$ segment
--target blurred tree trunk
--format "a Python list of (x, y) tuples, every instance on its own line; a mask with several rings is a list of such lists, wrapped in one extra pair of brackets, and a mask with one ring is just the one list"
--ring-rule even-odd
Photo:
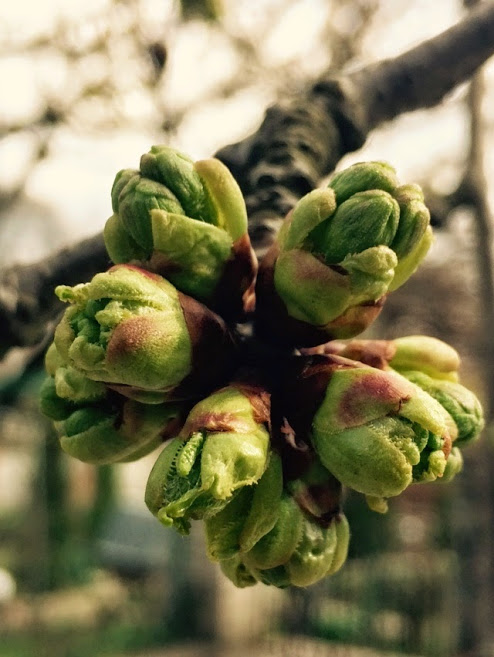
[(46, 573), (43, 588), (54, 590), (69, 584), (71, 579), (67, 561), (69, 544), (72, 540), (68, 494), (68, 479), (63, 452), (60, 449), (57, 436), (53, 428), (47, 424), (46, 440), (42, 444), (43, 457), (40, 461), (41, 475), (44, 486), (46, 517)]
[[(465, 455), (465, 469), (474, 476), (461, 477), (461, 497), (459, 501), (458, 536), (463, 594), (461, 601), (463, 626), (462, 637), (462, 648), (475, 656), (490, 655), (494, 646), (494, 634), (492, 626), (492, 618), (494, 614), (494, 600), (493, 596), (494, 572), (492, 556), (494, 513), (492, 502), (494, 498), (494, 473), (492, 447), (489, 441), (485, 440), (473, 453), (467, 451)], [(470, 84), (466, 101), (470, 119), (470, 144), (465, 173), (461, 188), (474, 217), (476, 244), (474, 258), (477, 264), (479, 321), (476, 350), (483, 378), (483, 397), (488, 437), (491, 433), (494, 416), (494, 343), (492, 339), (494, 322), (494, 285), (492, 245), (492, 218), (487, 196), (487, 183), (484, 171), (484, 149), (485, 139), (482, 115), (484, 92), (483, 75), (481, 71), (475, 75)]]
[(115, 503), (115, 477), (114, 468), (110, 465), (104, 465), (96, 468), (96, 488), (94, 500), (88, 513), (85, 532), (90, 546), (93, 549), (95, 543), (100, 536), (105, 522)]

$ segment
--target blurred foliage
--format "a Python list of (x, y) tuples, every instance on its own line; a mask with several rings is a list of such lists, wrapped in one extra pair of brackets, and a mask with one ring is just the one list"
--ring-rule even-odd
[(1, 653), (2, 657), (68, 657), (91, 657), (120, 654), (129, 654), (135, 651), (156, 648), (173, 639), (167, 627), (158, 618), (151, 622), (139, 617), (138, 622), (123, 618), (111, 621), (98, 628), (92, 628), (88, 633), (87, 628), (79, 628), (72, 626), (49, 631), (44, 627), (20, 634), (0, 635), (2, 642)]
[(457, 557), (454, 553), (430, 551), (426, 553), (393, 554), (386, 553), (373, 557), (351, 561), (344, 570), (327, 583), (317, 596), (310, 621), (314, 633), (328, 639), (359, 644), (365, 636), (364, 643), (384, 650), (396, 650), (434, 657), (455, 655), (458, 648), (458, 633), (450, 625), (452, 615), (456, 613), (456, 598), (458, 571)]

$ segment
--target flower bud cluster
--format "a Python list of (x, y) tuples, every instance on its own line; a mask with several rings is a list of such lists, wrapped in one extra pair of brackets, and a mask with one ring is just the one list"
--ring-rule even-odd
[(314, 346), (331, 339), (352, 337), (363, 331), (379, 314), (387, 294), (402, 285), (416, 269), (426, 254), (432, 242), (429, 213), (420, 187), (414, 184), (400, 185), (393, 168), (384, 162), (365, 162), (356, 164), (333, 176), (327, 188), (314, 190), (302, 198), (287, 217), (276, 242), (261, 263), (257, 287), (257, 324), (263, 334), (283, 335), (284, 340), (296, 346)]
[(296, 479), (287, 478), (279, 453), (273, 449), (270, 438), (270, 397), (261, 386), (230, 384), (197, 404), (191, 411), (180, 434), (163, 449), (149, 477), (145, 498), (148, 508), (164, 525), (173, 527), (180, 533), (189, 533), (191, 520), (204, 520), (207, 552), (210, 559), (219, 563), (227, 576), (238, 586), (243, 587), (261, 582), (283, 588), (290, 585), (307, 586), (338, 570), (346, 559), (349, 540), (349, 526), (340, 508), (341, 485), (327, 470), (317, 463)]
[[(389, 341), (352, 339), (378, 316), (387, 294), (402, 285), (422, 261), (432, 241), (428, 212), (419, 186), (400, 184), (392, 167), (382, 162), (359, 163), (333, 176), (326, 189), (317, 189), (302, 198), (285, 220), (275, 244), (262, 260), (255, 290), (257, 262), (248, 237), (245, 205), (239, 187), (225, 166), (215, 159), (196, 162), (167, 146), (155, 146), (141, 158), (139, 170), (127, 169), (118, 172), (111, 193), (113, 213), (103, 231), (112, 266), (86, 283), (56, 288), (57, 297), (68, 304), (46, 355), (47, 377), (41, 389), (41, 410), (55, 422), (63, 450), (80, 460), (96, 464), (124, 462), (140, 458), (167, 441), (150, 473), (145, 495), (147, 507), (163, 525), (187, 535), (194, 520), (203, 523), (208, 556), (238, 588), (260, 583), (281, 587), (306, 587), (339, 570), (347, 557), (351, 530), (342, 509), (344, 486), (364, 494), (371, 509), (385, 513), (388, 501), (416, 483), (451, 480), (462, 468), (462, 448), (477, 439), (483, 427), (482, 409), (475, 395), (458, 382), (459, 357), (455, 350), (439, 340), (419, 335)], [(238, 322), (252, 321), (253, 334), (238, 330)], [(259, 337), (278, 356), (259, 348)]]
[(247, 232), (247, 216), (244, 200), (239, 187), (227, 168), (217, 159), (194, 161), (168, 146), (154, 146), (141, 158), (139, 170), (125, 169), (117, 174), (111, 191), (113, 214), (107, 221), (104, 231), (105, 244), (113, 263), (134, 263), (165, 277), (182, 292), (192, 296), (225, 316), (236, 318), (248, 307), (252, 296), (257, 263)]
[[(478, 439), (484, 426), (482, 407), (476, 396), (459, 382), (459, 355), (453, 348), (436, 338), (417, 335), (391, 340), (357, 340), (329, 342), (321, 347), (305, 350), (306, 358), (317, 360), (306, 364), (301, 376), (310, 378), (314, 368), (330, 371), (331, 400), (326, 396), (312, 421), (313, 443), (326, 467), (346, 485), (365, 494), (372, 508), (386, 510), (385, 498), (397, 495), (413, 482), (450, 481), (463, 468), (462, 448)], [(348, 405), (359, 407), (357, 412), (348, 409)], [(362, 477), (361, 467), (367, 475)]]
[(247, 217), (242, 194), (227, 168), (217, 160), (192, 161), (186, 156), (166, 146), (156, 146), (141, 158), (140, 169), (119, 171), (111, 191), (113, 212), (104, 229), (105, 245), (114, 264), (108, 271), (96, 274), (90, 282), (70, 287), (61, 285), (55, 290), (58, 297), (69, 305), (55, 331), (54, 342), (45, 358), (48, 377), (41, 390), (41, 409), (56, 422), (62, 448), (76, 458), (93, 463), (106, 463), (139, 458), (179, 431), (193, 403), (225, 382), (235, 366), (237, 347), (228, 323), (242, 316), (250, 302), (257, 264), (247, 233)]

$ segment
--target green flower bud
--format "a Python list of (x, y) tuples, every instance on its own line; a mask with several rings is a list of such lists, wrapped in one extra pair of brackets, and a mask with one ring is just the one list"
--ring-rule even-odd
[(366, 328), (378, 315), (388, 292), (400, 287), (415, 270), (430, 246), (432, 237), (429, 225), (429, 212), (424, 204), (422, 192), (417, 185), (399, 185), (393, 168), (381, 161), (355, 164), (334, 176), (326, 190), (314, 190), (299, 201), (284, 223), (276, 243), (261, 262), (257, 286), (257, 310), (259, 331), (298, 346), (317, 345), (330, 339), (351, 337)]
[(389, 287), (388, 292), (392, 292), (397, 289), (406, 282), (411, 275), (415, 272), (420, 264), (427, 254), (434, 241), (432, 227), (428, 226), (419, 242), (416, 243), (409, 253), (400, 258), (395, 269), (394, 277)]
[(322, 355), (309, 358), (296, 359), (292, 376), (288, 376), (283, 398), (284, 412), (290, 425), (298, 435), (310, 438), (323, 465), (343, 484), (373, 498), (385, 498), (398, 495), (414, 481), (432, 480), (443, 475), (451, 445), (451, 438), (448, 431), (450, 420), (442, 406), (428, 394), (395, 372), (383, 371), (334, 355)]
[[(327, 528), (307, 518), (304, 518), (302, 537), (295, 551), (284, 567), (289, 577), (291, 586), (305, 587), (315, 583), (329, 574), (335, 572), (345, 560), (349, 541), (349, 531), (348, 524), (343, 515), (334, 518)], [(337, 554), (339, 539), (341, 544)], [(336, 556), (338, 563), (334, 565)]]
[(283, 478), (280, 458), (276, 453), (271, 452), (267, 469), (255, 485), (242, 488), (238, 494), (220, 511), (212, 517), (205, 520), (207, 551), (209, 558), (214, 561), (223, 561), (231, 558), (240, 552), (247, 552), (266, 534), (273, 528), (278, 518), (283, 485)]
[(357, 193), (369, 190), (383, 190), (389, 193), (393, 193), (399, 185), (395, 170), (392, 166), (385, 162), (361, 162), (355, 164), (340, 172), (334, 174), (329, 183), (329, 187), (334, 190), (338, 204), (342, 203)]
[[(249, 575), (263, 583), (281, 588), (290, 586), (305, 587), (313, 584), (325, 577), (338, 571), (346, 560), (350, 536), (348, 522), (342, 513), (333, 516), (328, 523), (322, 523), (303, 513), (298, 506), (292, 502), (293, 518), (297, 518), (297, 541), (292, 540), (290, 544), (286, 539), (283, 543), (285, 548), (282, 556), (280, 551), (276, 565), (265, 565), (276, 561), (272, 559), (263, 559), (261, 549), (264, 545), (267, 554), (274, 555), (273, 547), (281, 544), (283, 540), (283, 533), (277, 525), (249, 552), (243, 556), (242, 561)], [(290, 524), (285, 527), (290, 531), (290, 535), (293, 540), (293, 531)], [(268, 540), (274, 532), (272, 545)]]
[(453, 446), (450, 454), (447, 460), (446, 467), (442, 477), (440, 480), (443, 483), (447, 483), (451, 481), (463, 468), (463, 457), (460, 450), (457, 446)]
[[(271, 491), (264, 485), (263, 504), (256, 509), (251, 503), (253, 493), (245, 488), (221, 511), (206, 522), (206, 532), (209, 556), (222, 564), (223, 572), (238, 586), (252, 585), (257, 581), (282, 588), (289, 586), (308, 586), (337, 571), (346, 559), (349, 541), (349, 529), (347, 520), (340, 511), (341, 484), (311, 455), (306, 460), (301, 475), (287, 481), (285, 490), (281, 491), (281, 480), (274, 470), (269, 476), (269, 468), (254, 489), (255, 496), (264, 479), (271, 479)], [(256, 527), (262, 526), (262, 532), (254, 531), (254, 537), (247, 544), (240, 539), (248, 524), (257, 515), (261, 516)], [(284, 464), (288, 473), (294, 469)]]
[(226, 360), (231, 359), (232, 343), (223, 321), (204, 306), (180, 293), (165, 279), (135, 267), (120, 265), (95, 276), (91, 282), (73, 287), (59, 286), (56, 290), (59, 297), (70, 304), (55, 332), (55, 345), (60, 357), (70, 368), (65, 372), (59, 367), (55, 376), (59, 396), (77, 400), (76, 393), (62, 392), (61, 386), (77, 388), (74, 378), (78, 372), (82, 381), (104, 382), (120, 393), (137, 400), (157, 403), (170, 398), (185, 398), (214, 386), (230, 365)]
[(40, 389), (40, 398), (39, 402), (41, 412), (50, 419), (59, 421), (66, 419), (77, 406), (74, 402), (62, 398), (57, 394), (55, 382), (54, 378), (48, 375), (43, 382)]
[(58, 433), (62, 449), (70, 455), (84, 462), (95, 464), (104, 464), (136, 460), (149, 453), (165, 440), (170, 434), (179, 430), (182, 423), (183, 408), (176, 404), (142, 404), (111, 392), (96, 401), (76, 402), (58, 396), (54, 378), (49, 376), (41, 388), (41, 409), (46, 415), (55, 420), (55, 427)]
[(337, 354), (346, 358), (356, 360), (380, 369), (387, 369), (391, 368), (399, 372), (418, 371), (428, 375), (435, 379), (458, 381), (458, 371), (460, 364), (460, 358), (456, 350), (446, 343), (436, 338), (422, 335), (414, 335), (390, 340), (371, 340), (359, 339), (346, 342), (340, 341), (329, 342), (321, 348), (303, 350), (305, 354), (326, 353)]
[(283, 567), (288, 576), (290, 585), (299, 586), (308, 586), (337, 571), (346, 560), (349, 542), (349, 528), (347, 520), (340, 510), (341, 492), (341, 483), (331, 475), (314, 455), (307, 469), (297, 479), (287, 482), (287, 487), (302, 513), (303, 521), (301, 538), (294, 551)]
[(195, 162), (180, 152), (165, 146), (153, 146), (150, 152), (141, 157), (140, 170), (124, 170), (118, 173), (112, 189), (112, 205), (114, 213), (105, 226), (104, 239), (111, 259), (116, 263), (136, 263), (167, 278), (181, 291), (231, 316), (239, 313), (251, 295), (257, 264), (247, 232), (247, 217), (245, 205), (240, 189), (227, 168), (217, 158)]
[(271, 531), (261, 538), (244, 557), (244, 561), (249, 568), (262, 570), (275, 568), (286, 563), (294, 552), (302, 537), (304, 517), (297, 503), (289, 494), (285, 493), (280, 501), (277, 521)]
[(394, 369), (401, 372), (413, 370), (422, 372), (436, 379), (444, 379), (452, 381), (458, 381), (458, 371), (460, 364), (460, 359), (456, 350), (441, 340), (429, 336), (415, 335), (396, 339), (392, 341), (395, 351), (388, 364)]
[(394, 192), (394, 196), (399, 206), (399, 221), (397, 228), (391, 247), (400, 260), (407, 255), (412, 252), (416, 245), (420, 243), (429, 225), (430, 219), (430, 214), (424, 203), (424, 197), (421, 188), (415, 184), (409, 184), (397, 188)]
[(350, 527), (347, 518), (343, 513), (339, 513), (334, 519), (334, 524), (336, 536), (336, 545), (332, 561), (330, 567), (326, 573), (326, 576), (332, 575), (339, 571), (346, 561), (348, 555), (348, 551), (350, 540)]
[(43, 414), (54, 420), (64, 420), (82, 403), (88, 402), (90, 403), (104, 399), (107, 394), (106, 386), (100, 382), (89, 379), (81, 372), (69, 365), (64, 361), (53, 342), (48, 349), (45, 358), (45, 366), (49, 375), (44, 381), (40, 389), (40, 409)]
[(313, 231), (309, 237), (312, 242), (312, 252), (320, 252), (327, 264), (337, 264), (343, 261), (347, 255), (352, 255), (380, 245), (389, 246), (395, 236), (400, 219), (400, 212), (398, 204), (390, 194), (381, 190), (370, 190), (354, 194), (339, 206), (333, 216)]
[(130, 237), (146, 254), (150, 254), (152, 247), (152, 233), (149, 212), (154, 209), (180, 214), (183, 209), (175, 195), (164, 185), (149, 179), (143, 178), (137, 170), (121, 170), (117, 175), (112, 188), (112, 206), (122, 228)]
[(452, 437), (455, 445), (461, 447), (477, 440), (484, 426), (484, 421), (482, 407), (476, 396), (461, 384), (448, 380), (433, 378), (422, 372), (414, 371), (403, 372), (403, 376), (417, 385), (438, 401), (449, 414), (453, 420), (454, 426)]
[[(251, 486), (260, 480), (268, 465), (269, 435), (266, 426), (269, 421), (269, 396), (261, 389), (239, 385), (230, 385), (198, 403), (191, 411), (179, 436), (164, 449), (152, 470), (147, 484), (145, 500), (150, 511), (166, 526), (173, 526), (181, 533), (188, 533), (191, 519), (208, 518), (223, 509), (235, 493), (247, 486)], [(260, 527), (255, 530), (251, 520), (249, 532), (260, 531)]]
[(381, 369), (393, 368), (437, 400), (450, 416), (449, 431), (452, 439), (457, 446), (462, 446), (477, 439), (484, 426), (482, 407), (476, 396), (470, 391), (458, 383), (458, 373), (460, 359), (455, 349), (438, 339), (426, 336), (417, 335), (404, 337), (390, 341), (353, 340), (346, 344), (342, 343), (337, 351), (341, 355)]
[(68, 364), (54, 342), (48, 349), (45, 359), (48, 375), (40, 389), (40, 411), (55, 422), (55, 427), (58, 432), (62, 449), (75, 458), (93, 464), (101, 464), (132, 461), (146, 455), (172, 434), (178, 431), (182, 425), (183, 408), (176, 404), (161, 404), (145, 405), (126, 398), (112, 391), (103, 383), (90, 379), (81, 371)]
[(95, 401), (102, 398), (106, 395), (106, 388), (104, 384), (98, 381), (94, 381), (86, 377), (79, 371), (69, 365), (59, 367), (56, 371), (54, 378), (55, 388), (58, 396), (62, 398), (77, 402), (82, 401)]

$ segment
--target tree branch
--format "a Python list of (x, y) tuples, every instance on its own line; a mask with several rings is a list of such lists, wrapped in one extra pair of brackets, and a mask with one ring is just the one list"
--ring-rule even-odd
[[(296, 98), (287, 100), (269, 109), (258, 131), (243, 141), (225, 148), (216, 155), (231, 168), (245, 195), (249, 214), (251, 239), (260, 256), (272, 242), (282, 219), (300, 197), (317, 185), (322, 177), (330, 173), (344, 154), (361, 147), (373, 128), (403, 113), (435, 105), (450, 91), (470, 77), (494, 52), (494, 4), (490, 2), (481, 6), (452, 28), (391, 60), (386, 60), (344, 76), (329, 76), (317, 82)], [(58, 307), (52, 292), (54, 285), (60, 282), (70, 284), (87, 279), (109, 264), (100, 235), (41, 262), (5, 270), (0, 278), (0, 337), (3, 352), (11, 346), (25, 346), (35, 344), (43, 335), (43, 323), (52, 318)]]
[(54, 288), (61, 283), (72, 285), (89, 279), (97, 272), (106, 270), (110, 264), (101, 233), (76, 245), (62, 250), (42, 261), (31, 265), (17, 265), (6, 269), (0, 273), (0, 358), (11, 346), (30, 346), (42, 341), (46, 331), (46, 324), (55, 319), (62, 307), (54, 293)]
[[(494, 363), (494, 344), (492, 338), (492, 328), (494, 324), (494, 264), (492, 250), (492, 215), (487, 192), (487, 183), (484, 167), (485, 156), (483, 147), (485, 127), (482, 116), (482, 103), (484, 95), (484, 77), (482, 72), (478, 72), (473, 78), (469, 88), (467, 99), (470, 115), (470, 136), (471, 141), (463, 184), (470, 199), (470, 206), (474, 212), (476, 233), (476, 253), (479, 279), (478, 292), (480, 307), (478, 347), (478, 356), (483, 363)], [(494, 369), (488, 366), (485, 371), (486, 421), (491, 424), (494, 420)]]
[(459, 84), (469, 78), (494, 52), (494, 4), (490, 2), (467, 14), (466, 18), (448, 30), (393, 59), (387, 59), (344, 76), (329, 76), (318, 81), (301, 96), (269, 109), (258, 131), (243, 141), (225, 148), (217, 154), (231, 169), (245, 194), (251, 226), (251, 238), (261, 252), (272, 243), (282, 218), (298, 198), (317, 185), (320, 179), (330, 173), (344, 154), (361, 147), (372, 129), (403, 113), (434, 106)]
[(470, 12), (464, 20), (436, 37), (428, 40), (394, 59), (385, 60), (356, 72), (347, 78), (353, 89), (350, 93), (359, 99), (363, 110), (360, 117), (362, 129), (367, 133), (377, 126), (406, 112), (432, 107), (438, 104), (456, 86), (468, 80), (475, 72), (494, 52), (494, 3), (490, 2), (480, 3), (478, 7)]
[[(486, 501), (492, 496), (494, 471), (492, 459), (492, 445), (485, 440), (480, 450), (466, 455), (465, 465), (477, 474), (473, 479), (462, 478), (460, 484), (460, 494), (479, 510), (474, 519), (464, 517), (468, 512), (465, 507), (456, 522), (456, 536), (461, 558), (460, 581), (463, 593), (461, 598), (462, 648), (467, 651), (480, 653), (493, 643), (493, 632), (490, 620), (493, 612), (492, 587), (494, 569), (492, 550), (494, 511)], [(483, 72), (479, 70), (471, 80), (466, 98), (470, 122), (470, 141), (464, 176), (459, 188), (475, 219), (476, 243), (474, 247), (478, 278), (477, 294), (479, 303), (478, 324), (478, 334), (475, 342), (477, 359), (482, 363), (483, 395), (487, 431), (491, 430), (494, 419), (494, 406), (492, 401), (494, 393), (494, 344), (492, 340), (492, 328), (494, 321), (494, 265), (492, 249), (492, 213), (488, 199), (485, 169), (485, 128), (482, 111), (485, 94), (485, 82)], [(476, 0), (464, 0), (464, 5), (476, 5)]]

